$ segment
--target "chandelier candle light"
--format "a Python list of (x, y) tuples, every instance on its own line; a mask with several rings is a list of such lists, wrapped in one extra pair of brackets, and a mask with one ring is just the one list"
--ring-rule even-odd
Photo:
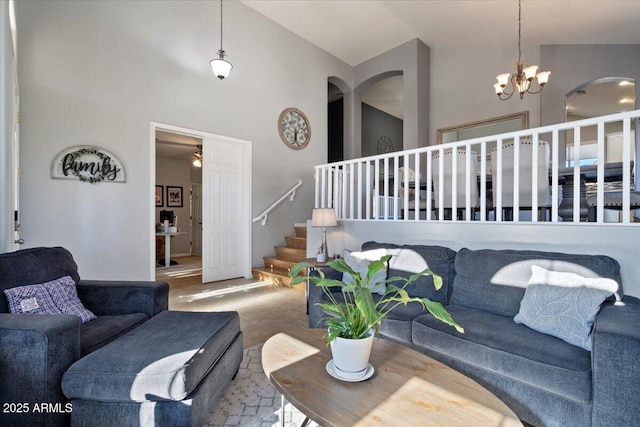
[[(493, 85), (496, 93), (500, 100), (508, 100), (514, 93), (518, 92), (522, 100), (525, 93), (536, 94), (541, 92), (545, 84), (548, 82), (550, 71), (543, 71), (536, 74), (538, 66), (534, 65), (529, 66), (527, 62), (521, 62), (521, 0), (518, 0), (518, 61), (515, 65), (516, 73), (504, 73), (497, 76), (496, 78), (498, 82)], [(531, 90), (531, 85), (534, 78), (536, 78), (540, 89), (536, 91)], [(506, 91), (505, 89), (510, 80), (511, 84), (511, 91)]]
[(313, 210), (312, 217), (312, 227), (323, 227), (322, 242), (317, 255), (317, 262), (325, 262), (328, 258), (328, 251), (326, 233), (326, 227), (332, 227), (337, 226), (337, 222), (335, 210), (334, 208), (317, 208)]
[(233, 67), (231, 63), (225, 60), (224, 58), (226, 54), (222, 47), (223, 33), (223, 9), (222, 0), (220, 0), (220, 48), (217, 52), (219, 58), (215, 58), (210, 61), (210, 65), (215, 76), (222, 80), (228, 76), (230, 72)]

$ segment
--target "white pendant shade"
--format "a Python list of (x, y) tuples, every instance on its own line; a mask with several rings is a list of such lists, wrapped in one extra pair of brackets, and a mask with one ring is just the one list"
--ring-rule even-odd
[(221, 58), (210, 60), (210, 64), (214, 75), (220, 79), (223, 79), (227, 77), (233, 67), (231, 63)]

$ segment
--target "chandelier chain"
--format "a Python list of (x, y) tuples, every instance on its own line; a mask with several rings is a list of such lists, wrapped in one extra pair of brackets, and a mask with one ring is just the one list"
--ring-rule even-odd
[(521, 60), (521, 0), (518, 0), (519, 17), (518, 26), (518, 61), (520, 64)]

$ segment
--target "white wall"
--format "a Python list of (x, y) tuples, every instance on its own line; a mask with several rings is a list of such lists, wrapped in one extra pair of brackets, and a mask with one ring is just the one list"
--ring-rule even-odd
[[(17, 13), (21, 62), (19, 66), (23, 105), (21, 183), (24, 246), (61, 245), (73, 252), (83, 278), (148, 279), (153, 240), (152, 196), (155, 183), (151, 171), (150, 122), (153, 121), (253, 141), (252, 213), (255, 217), (300, 178), (305, 181), (294, 202), (282, 205), (271, 214), (267, 226), (252, 225), (252, 265), (260, 265), (262, 256), (273, 252), (273, 245), (281, 243), (285, 234), (293, 234), (293, 223), (309, 219), (313, 202), (313, 164), (326, 162), (327, 76), (337, 76), (352, 85), (352, 68), (238, 2), (224, 2), (224, 46), (234, 67), (229, 78), (221, 82), (212, 75), (208, 62), (219, 47), (219, 3), (195, 1), (116, 2), (108, 1), (60, 1), (52, 2), (17, 2)], [(51, 158), (65, 147), (89, 143), (112, 151), (127, 167), (127, 184), (92, 184), (49, 179)], [(298, 107), (309, 117), (313, 131), (311, 142), (305, 150), (290, 150), (280, 140), (276, 125), (279, 113), (286, 107)]]
[(12, 138), (14, 118), (12, 88), (12, 83), (14, 75), (12, 63), (13, 55), (13, 46), (9, 14), (9, 1), (1, 1), (0, 6), (0, 128), (0, 252), (8, 251), (14, 249), (13, 224), (13, 199), (14, 195), (13, 186), (13, 161)]
[[(458, 250), (463, 247), (474, 249), (523, 249), (585, 254), (599, 254), (611, 256), (620, 263), (624, 294), (640, 297), (640, 265), (637, 261), (638, 246), (637, 239), (637, 227), (614, 225), (586, 225), (538, 224), (534, 225), (523, 223), (516, 224), (478, 223), (436, 223), (360, 221), (339, 221), (339, 226), (328, 230), (327, 237), (332, 253), (340, 253), (343, 249), (358, 250), (364, 242), (372, 240), (386, 243), (439, 245)], [(312, 257), (321, 235), (313, 228), (314, 232), (309, 234), (307, 246), (308, 255)]]

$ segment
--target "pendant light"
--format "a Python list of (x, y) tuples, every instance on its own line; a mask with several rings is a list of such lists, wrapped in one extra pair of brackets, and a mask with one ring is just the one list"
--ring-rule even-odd
[(222, 0), (220, 0), (220, 49), (217, 51), (218, 57), (211, 60), (210, 63), (211, 69), (212, 67), (213, 74), (221, 80), (227, 77), (233, 67), (231, 63), (224, 59), (226, 54), (222, 47), (223, 35), (223, 7)]

